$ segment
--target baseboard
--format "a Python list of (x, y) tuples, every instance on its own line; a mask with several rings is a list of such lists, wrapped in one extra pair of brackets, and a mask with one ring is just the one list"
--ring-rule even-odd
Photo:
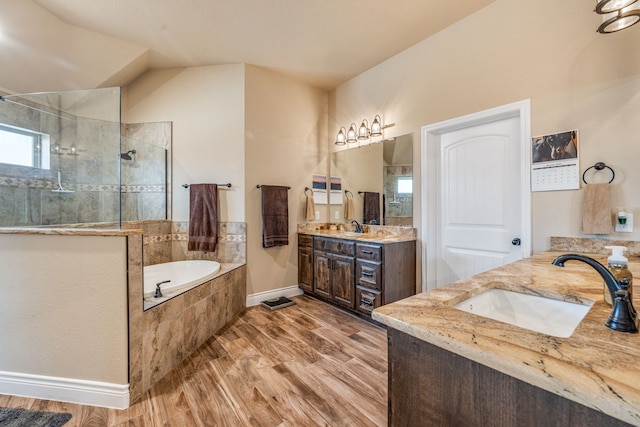
[(303, 294), (303, 291), (297, 286), (291, 286), (289, 287), (281, 288), (274, 290), (261, 292), (253, 294), (247, 296), (246, 301), (246, 306), (249, 307), (259, 305), (261, 301), (283, 297), (290, 297)]
[(56, 377), (51, 377), (0, 371), (0, 394), (12, 395), (74, 403), (119, 409), (125, 409), (129, 407), (129, 385), (116, 384)]

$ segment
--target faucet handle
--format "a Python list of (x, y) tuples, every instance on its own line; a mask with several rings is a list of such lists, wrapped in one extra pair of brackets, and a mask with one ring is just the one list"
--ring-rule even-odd
[(605, 325), (609, 328), (616, 331), (634, 333), (638, 332), (638, 324), (635, 310), (629, 297), (629, 291), (626, 289), (619, 289), (615, 293), (614, 307)]

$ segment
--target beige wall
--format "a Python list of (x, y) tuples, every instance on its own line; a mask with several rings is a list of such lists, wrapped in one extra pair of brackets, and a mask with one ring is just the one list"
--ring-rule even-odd
[[(188, 191), (181, 187), (183, 183), (212, 182), (233, 184), (232, 190), (220, 190), (220, 221), (247, 222), (247, 293), (250, 294), (297, 285), (297, 223), (304, 221), (304, 186), (311, 186), (312, 173), (327, 173), (327, 93), (287, 77), (256, 66), (239, 64), (148, 72), (124, 90), (123, 122), (146, 122), (169, 121), (173, 122), (173, 199), (172, 220), (188, 221)], [(289, 193), (290, 245), (266, 249), (262, 248), (261, 196), (256, 184), (286, 185), (292, 187)], [(326, 220), (329, 211), (326, 206), (318, 205), (322, 220)]]
[(172, 220), (177, 221), (189, 221), (189, 191), (183, 188), (182, 184), (203, 183), (232, 183), (232, 188), (219, 190), (219, 222), (245, 222), (244, 193), (246, 189), (244, 181), (244, 158), (245, 154), (244, 137), (244, 64), (152, 71), (145, 74), (126, 88), (123, 103), (123, 122), (131, 123), (169, 121), (173, 123), (172, 158), (172, 201)]
[[(581, 171), (600, 160), (616, 169), (616, 179), (612, 187), (612, 208), (640, 213), (640, 194), (637, 190), (640, 174), (638, 163), (640, 148), (636, 135), (640, 132), (640, 62), (637, 55), (640, 46), (639, 27), (634, 27), (616, 34), (602, 35), (595, 33), (600, 20), (592, 11), (594, 6), (581, 0), (554, 1), (550, 0), (498, 0), (478, 12), (340, 86), (329, 97), (329, 136), (334, 137), (339, 127), (381, 113), (385, 123), (396, 122), (395, 126), (386, 131), (386, 137), (414, 133), (415, 184), (420, 179), (420, 128), (425, 125), (529, 98), (532, 104), (532, 135), (554, 133), (576, 128), (580, 130)], [(581, 190), (533, 193), (533, 251), (548, 249), (550, 236), (581, 236)], [(636, 240), (640, 235), (640, 221), (634, 233), (616, 233), (610, 237)], [(419, 226), (420, 187), (415, 185), (414, 216)]]
[[(327, 155), (326, 115), (327, 97), (326, 92), (295, 81), (281, 74), (256, 66), (246, 65), (246, 122), (245, 153), (247, 244), (247, 293), (250, 294), (297, 285), (297, 223), (304, 222), (304, 186), (312, 186), (312, 173), (326, 174), (328, 170)], [(257, 184), (289, 186), (289, 245), (264, 249), (262, 245), (261, 198)], [(321, 219), (326, 221), (328, 209), (326, 205), (316, 205), (317, 210), (321, 212)]]
[(128, 358), (126, 237), (34, 235), (0, 234), (0, 295), (0, 323), (4, 329), (0, 337), (0, 371), (45, 376), (103, 382), (124, 385), (128, 383)]

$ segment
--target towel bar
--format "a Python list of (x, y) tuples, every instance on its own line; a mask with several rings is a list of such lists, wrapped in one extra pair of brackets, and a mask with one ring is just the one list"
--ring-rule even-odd
[[(231, 183), (228, 183), (224, 184), (215, 184), (219, 187), (226, 187), (231, 188), (232, 186), (232, 184)], [(190, 184), (183, 184), (182, 187), (186, 189), (187, 188), (189, 188)]]
[[(256, 184), (256, 188), (261, 188), (262, 185), (258, 184), (257, 186)], [(290, 189), (292, 188), (288, 186), (285, 188)]]

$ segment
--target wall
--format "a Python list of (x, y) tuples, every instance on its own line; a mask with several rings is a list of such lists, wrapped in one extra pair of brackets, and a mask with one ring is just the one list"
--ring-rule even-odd
[(245, 190), (244, 177), (244, 65), (223, 65), (147, 72), (123, 90), (123, 122), (129, 123), (169, 121), (173, 123), (172, 154), (172, 220), (177, 221), (187, 221), (189, 216), (189, 191), (183, 188), (181, 184), (202, 183), (232, 183), (232, 189), (219, 191), (220, 204), (219, 221), (245, 221), (244, 194)]
[[(52, 377), (127, 385), (128, 379), (126, 237), (0, 234), (0, 276), (2, 280), (0, 284), (0, 322), (3, 326), (3, 332), (0, 336), (0, 372), (37, 376), (32, 381)], [(71, 268), (60, 269), (60, 264)]]
[[(420, 227), (420, 128), (425, 125), (529, 98), (532, 103), (532, 134), (537, 135), (579, 128), (581, 171), (601, 160), (616, 169), (616, 180), (612, 186), (612, 207), (639, 213), (640, 195), (635, 189), (640, 179), (637, 163), (640, 147), (635, 137), (640, 131), (640, 123), (637, 119), (640, 108), (640, 63), (635, 54), (640, 46), (640, 27), (636, 26), (616, 34), (602, 35), (595, 33), (600, 20), (593, 11), (593, 5), (580, 0), (557, 2), (550, 0), (498, 0), (485, 8), (338, 87), (330, 96), (329, 134), (334, 137), (340, 126), (378, 114), (382, 115), (385, 123), (396, 122), (395, 126), (386, 130), (385, 136), (396, 136), (412, 132), (414, 136), (414, 224)], [(533, 251), (548, 249), (550, 235), (580, 236), (582, 192), (570, 191), (533, 193)], [(638, 239), (640, 228), (632, 234), (612, 233), (611, 238)]]
[[(326, 140), (326, 107), (327, 103), (326, 92), (293, 80), (281, 74), (255, 66), (247, 65), (245, 98), (246, 106), (245, 152), (247, 242), (247, 293), (252, 294), (297, 285), (297, 223), (304, 222), (304, 186), (312, 186), (312, 174), (326, 175), (328, 171)], [(289, 244), (285, 246), (262, 248), (261, 196), (258, 184), (291, 186), (288, 193), (289, 209)], [(321, 211), (321, 219), (327, 221), (327, 205), (316, 205), (316, 210)]]

